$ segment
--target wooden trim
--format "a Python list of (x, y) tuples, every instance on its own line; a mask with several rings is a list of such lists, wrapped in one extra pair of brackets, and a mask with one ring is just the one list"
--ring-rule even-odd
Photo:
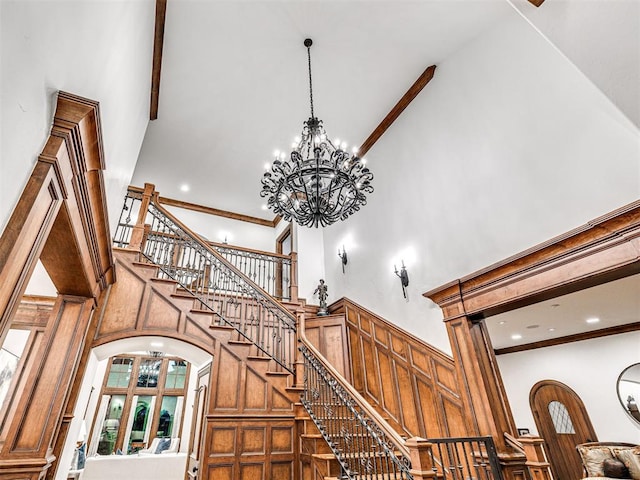
[(640, 199), (580, 227), (470, 275), (446, 284), (423, 294), (442, 307), (446, 319), (464, 315), (474, 318), (487, 317), (635, 274), (640, 273)]
[(524, 351), (553, 346), (579, 341), (592, 339), (636, 331), (640, 330), (640, 321), (628, 324), (615, 326), (597, 330), (564, 336), (552, 339), (529, 343), (511, 347), (495, 349), (495, 354), (499, 355)]
[[(277, 223), (276, 221), (279, 217), (273, 220), (269, 220), (242, 214), (223, 210), (212, 207), (205, 206), (166, 197), (159, 196), (157, 201), (166, 206), (171, 206), (193, 211), (232, 219), (274, 228)], [(130, 190), (136, 191), (133, 187), (129, 187)]]
[(223, 243), (207, 241), (207, 244), (213, 247), (227, 249), (236, 250), (242, 252), (250, 253), (272, 257), (283, 259), (290, 259), (290, 255), (284, 255), (284, 254), (265, 251)]
[(358, 156), (363, 157), (379, 139), (393, 123), (429, 82), (433, 77), (436, 69), (436, 65), (431, 65), (423, 72), (387, 115), (362, 144), (359, 148)]
[(530, 3), (537, 7), (540, 7), (544, 1), (545, 0), (528, 0)]
[(163, 46), (167, 0), (156, 0), (155, 28), (154, 35), (153, 57), (151, 85), (150, 116), (150, 120), (156, 120), (158, 116), (159, 92), (160, 86)]

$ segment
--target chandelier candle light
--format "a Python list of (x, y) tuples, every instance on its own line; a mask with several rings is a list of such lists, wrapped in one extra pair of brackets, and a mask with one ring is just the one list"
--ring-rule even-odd
[(295, 138), (289, 158), (282, 152), (276, 151), (274, 163), (269, 166), (262, 179), (261, 197), (267, 197), (267, 206), (276, 214), (281, 216), (287, 221), (293, 221), (302, 226), (324, 227), (345, 219), (366, 204), (366, 193), (374, 192), (371, 183), (373, 175), (365, 165), (365, 160), (358, 157), (355, 148), (352, 156), (345, 151), (347, 145), (336, 140), (334, 144), (327, 136), (321, 121), (314, 114), (310, 49), (313, 40), (307, 39), (303, 42), (307, 49), (308, 59), (311, 116), (304, 124), (301, 137)]

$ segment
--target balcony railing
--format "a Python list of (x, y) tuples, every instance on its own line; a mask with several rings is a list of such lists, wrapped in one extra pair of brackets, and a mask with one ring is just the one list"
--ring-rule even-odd
[[(295, 277), (295, 270), (297, 266), (295, 259), (295, 253), (285, 255), (214, 242), (206, 242), (255, 283), (263, 290), (276, 299), (284, 301), (298, 300), (292, 296), (292, 288)], [(114, 237), (114, 246), (122, 248), (126, 248), (129, 244), (142, 199), (143, 195), (142, 190), (136, 187), (130, 187), (127, 194)], [(147, 230), (147, 235), (154, 235), (153, 227)]]
[[(194, 307), (213, 313), (213, 324), (232, 326), (241, 338), (252, 342), (259, 351), (269, 356), (285, 369), (292, 373), (296, 339), (296, 321), (292, 314), (281, 305), (244, 273), (240, 271), (222, 255), (183, 225), (157, 202), (154, 194), (145, 196), (134, 191), (127, 194), (114, 241), (117, 247), (139, 248), (143, 260), (158, 266), (158, 277), (172, 279), (180, 285), (185, 293), (194, 297)], [(133, 214), (138, 220), (132, 224)]]

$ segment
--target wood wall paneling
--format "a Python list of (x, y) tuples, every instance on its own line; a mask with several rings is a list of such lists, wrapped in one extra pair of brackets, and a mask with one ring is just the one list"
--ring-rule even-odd
[(308, 318), (305, 322), (305, 334), (307, 338), (320, 352), (329, 362), (347, 381), (351, 381), (351, 369), (349, 364), (348, 343), (345, 315), (330, 315), (328, 316), (316, 317)]
[[(429, 438), (446, 437), (452, 431), (460, 432), (465, 425), (461, 398), (453, 359), (422, 341), (347, 299), (343, 299), (330, 307), (331, 313), (341, 313), (345, 315), (348, 334), (351, 375), (354, 387), (389, 419), (391, 425), (405, 435)], [(466, 427), (460, 436), (465, 436), (471, 433)]]

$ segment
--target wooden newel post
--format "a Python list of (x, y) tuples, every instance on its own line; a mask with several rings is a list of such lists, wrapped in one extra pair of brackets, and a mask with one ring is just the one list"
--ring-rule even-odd
[(415, 480), (420, 480), (433, 479), (437, 475), (433, 468), (432, 445), (428, 440), (418, 437), (413, 437), (405, 441), (405, 444), (410, 452), (411, 468), (410, 472), (414, 479)]
[(290, 252), (291, 260), (291, 272), (290, 297), (292, 303), (298, 303), (298, 267), (297, 252)]
[(145, 221), (148, 209), (151, 199), (154, 194), (155, 187), (153, 184), (145, 183), (144, 191), (142, 197), (137, 219), (132, 231), (130, 242), (128, 246), (129, 249), (140, 251), (142, 248), (145, 235)]
[(544, 449), (544, 441), (542, 438), (533, 436), (524, 436), (517, 439), (522, 445), (526, 458), (526, 462), (525, 464), (528, 468), (530, 474), (531, 480), (553, 480), (549, 462), (548, 463)]

